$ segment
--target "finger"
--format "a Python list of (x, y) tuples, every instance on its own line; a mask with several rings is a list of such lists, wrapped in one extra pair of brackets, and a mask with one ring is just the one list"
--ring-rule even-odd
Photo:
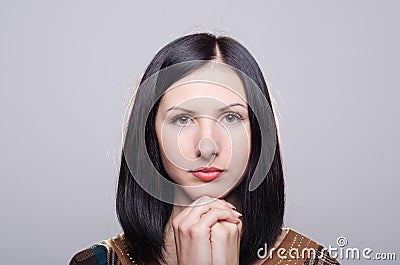
[(201, 227), (211, 228), (214, 225), (219, 221), (220, 221), (224, 220), (232, 223), (236, 223), (240, 222), (239, 215), (234, 215), (232, 211), (232, 210), (223, 209), (219, 208), (213, 208), (210, 210), (205, 214), (200, 217), (200, 220), (195, 224)]
[[(211, 210), (212, 209), (223, 209), (228, 210), (232, 212), (233, 216), (237, 217), (241, 216), (241, 214), (234, 210), (223, 201), (218, 199), (203, 205), (190, 206), (184, 209), (184, 210), (180, 216), (175, 220), (173, 221), (178, 223), (178, 226), (181, 226), (181, 230), (187, 230), (187, 228), (200, 220), (201, 216), (205, 214)], [(195, 203), (202, 202), (199, 200)], [(202, 200), (204, 201), (204, 196)]]
[(211, 229), (211, 244), (212, 260), (212, 264), (239, 264), (240, 243), (239, 230), (239, 225), (235, 224), (225, 221), (218, 221)]
[(225, 238), (238, 239), (240, 239), (241, 235), (242, 223), (240, 220), (238, 223), (233, 223), (226, 221), (219, 221), (216, 223), (220, 225), (218, 226), (214, 225), (211, 229), (211, 238), (212, 236), (212, 239), (216, 232), (218, 236), (221, 236), (222, 235), (218, 233), (217, 229), (218, 227), (222, 229), (225, 233)]
[(239, 238), (241, 238), (242, 234), (243, 223), (241, 219), (240, 221), (237, 225), (239, 230)]
[(228, 238), (231, 233), (231, 228), (224, 223), (228, 223), (234, 226), (236, 226), (237, 225), (226, 221), (217, 221), (211, 228), (211, 243), (213, 244), (216, 242), (222, 243), (226, 243), (226, 242)]
[(187, 215), (184, 221), (186, 225), (192, 225), (200, 221), (204, 215), (208, 214), (211, 210), (221, 211), (226, 211), (226, 216), (224, 215), (227, 220), (231, 222), (237, 222), (237, 220), (241, 215), (240, 213), (227, 206), (224, 202), (223, 202), (219, 200), (208, 204), (204, 206), (199, 206), (192, 208), (190, 212)]
[(209, 196), (202, 196), (200, 197), (194, 201), (183, 210), (175, 217), (174, 221), (175, 223), (179, 223), (184, 219), (185, 219), (192, 209), (197, 208), (201, 206), (206, 206), (206, 207), (209, 211), (208, 205), (207, 207), (206, 205), (218, 199), (214, 198), (213, 198)]
[(227, 204), (227, 205), (233, 209), (237, 209), (236, 208), (234, 205), (227, 201), (223, 199), (220, 199)]

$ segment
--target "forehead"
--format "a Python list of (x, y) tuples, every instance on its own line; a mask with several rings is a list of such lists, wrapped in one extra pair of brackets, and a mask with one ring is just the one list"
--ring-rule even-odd
[(228, 65), (213, 62), (206, 65), (172, 84), (166, 91), (161, 101), (165, 103), (176, 104), (180, 104), (188, 100), (199, 98), (211, 98), (228, 105), (234, 102), (238, 102), (243, 104), (247, 104), (247, 99), (245, 90), (241, 80), (235, 71)]

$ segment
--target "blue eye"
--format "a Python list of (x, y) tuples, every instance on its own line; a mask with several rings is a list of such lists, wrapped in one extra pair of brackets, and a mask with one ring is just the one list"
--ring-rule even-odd
[(228, 113), (228, 114), (224, 116), (222, 120), (228, 124), (233, 124), (238, 122), (243, 119), (239, 114), (235, 113)]
[(175, 125), (183, 126), (188, 124), (192, 121), (190, 117), (186, 115), (180, 115), (172, 119), (172, 123), (177, 124)]

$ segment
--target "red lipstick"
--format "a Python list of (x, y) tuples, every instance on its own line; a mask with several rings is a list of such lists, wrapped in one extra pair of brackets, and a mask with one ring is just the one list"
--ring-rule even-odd
[(214, 180), (220, 176), (223, 172), (224, 170), (214, 167), (207, 167), (209, 168), (204, 167), (202, 168), (200, 168), (193, 171), (190, 171), (194, 176), (203, 181), (209, 182)]

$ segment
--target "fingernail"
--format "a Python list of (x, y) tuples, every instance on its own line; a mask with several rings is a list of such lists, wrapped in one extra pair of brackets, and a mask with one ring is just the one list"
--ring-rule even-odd
[(232, 210), (233, 214), (237, 217), (241, 217), (242, 215), (242, 214), (235, 210)]
[(236, 209), (236, 207), (230, 203), (226, 201), (225, 201), (231, 208)]

